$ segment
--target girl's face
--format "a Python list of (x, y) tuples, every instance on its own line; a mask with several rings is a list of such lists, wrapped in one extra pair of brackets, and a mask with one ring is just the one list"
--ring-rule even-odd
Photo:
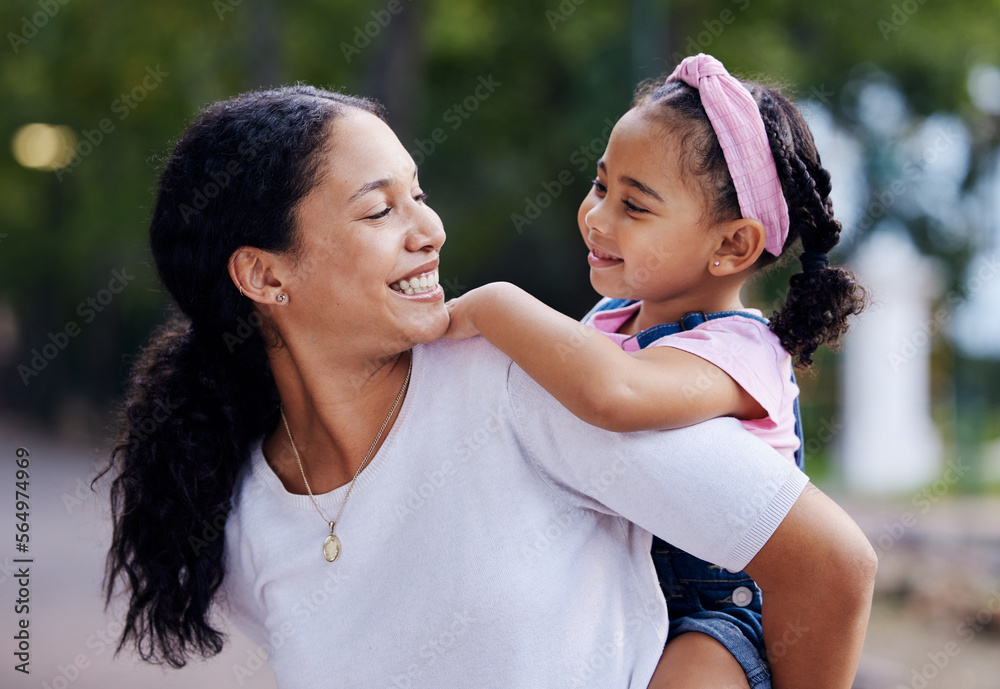
[[(290, 303), (281, 309), (302, 339), (349, 356), (356, 347), (359, 353), (376, 349), (386, 353), (402, 351), (416, 343), (433, 341), (444, 333), (449, 321), (438, 279), (439, 251), (446, 237), (438, 214), (425, 204), (414, 161), (385, 122), (366, 112), (350, 111), (334, 120), (332, 134), (320, 164), (320, 181), (296, 209), (301, 249), (285, 271)], [(399, 284), (405, 280), (410, 294)]]
[(672, 303), (683, 309), (690, 301), (698, 311), (697, 303), (706, 293), (710, 280), (709, 267), (715, 260), (717, 234), (706, 210), (704, 197), (695, 180), (686, 175), (680, 160), (678, 138), (637, 109), (626, 113), (613, 128), (604, 156), (598, 161), (597, 177), (578, 211), (579, 228), (590, 253), (588, 257), (592, 285), (598, 293), (608, 297), (635, 299), (651, 303)]

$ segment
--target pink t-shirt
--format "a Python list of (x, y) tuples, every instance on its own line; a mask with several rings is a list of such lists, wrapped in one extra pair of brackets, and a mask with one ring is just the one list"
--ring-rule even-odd
[[(741, 422), (744, 427), (791, 461), (800, 443), (795, 431), (794, 403), (799, 393), (798, 387), (791, 379), (792, 360), (775, 334), (763, 323), (753, 318), (734, 315), (707, 321), (690, 330), (662, 337), (647, 345), (673, 347), (703, 358), (723, 370), (756, 400), (767, 413), (765, 418)], [(641, 301), (627, 306), (598, 312), (584, 322), (605, 334), (627, 352), (639, 351), (640, 347), (635, 337), (617, 332), (639, 308)], [(761, 317), (761, 311), (746, 308), (746, 313)]]

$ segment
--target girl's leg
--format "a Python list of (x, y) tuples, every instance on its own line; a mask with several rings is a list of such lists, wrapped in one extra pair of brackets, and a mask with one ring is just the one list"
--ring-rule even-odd
[(749, 689), (745, 672), (736, 659), (720, 642), (708, 635), (696, 632), (688, 632), (675, 637), (666, 646), (648, 689)]

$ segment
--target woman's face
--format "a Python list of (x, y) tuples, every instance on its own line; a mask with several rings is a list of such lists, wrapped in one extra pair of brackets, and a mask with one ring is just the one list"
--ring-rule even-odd
[(439, 251), (446, 238), (440, 218), (425, 202), (414, 161), (385, 122), (366, 112), (351, 110), (333, 120), (331, 135), (319, 162), (319, 182), (296, 209), (300, 248), (287, 267), (282, 281), (289, 301), (281, 310), (286, 324), (282, 334), (304, 338), (307, 346), (329, 347), (335, 353), (350, 355), (354, 344), (363, 356), (374, 347), (383, 355), (403, 351), (413, 344), (437, 340), (447, 329), (449, 320), (438, 280)]

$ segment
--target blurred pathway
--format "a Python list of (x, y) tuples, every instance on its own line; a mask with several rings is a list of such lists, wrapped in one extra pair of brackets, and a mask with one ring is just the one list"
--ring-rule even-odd
[[(89, 483), (103, 457), (96, 448), (91, 451), (61, 444), (0, 419), (0, 640), (0, 686), (4, 689), (111, 689), (123, 688), (166, 689), (274, 689), (274, 678), (268, 667), (250, 656), (254, 646), (235, 629), (224, 653), (208, 662), (193, 661), (181, 671), (142, 664), (124, 652), (115, 660), (110, 642), (121, 631), (120, 616), (104, 613), (100, 593), (104, 559), (110, 540), (107, 498), (90, 492)], [(14, 647), (19, 619), (26, 617), (13, 611), (19, 587), (14, 577), (13, 558), (25, 556), (15, 551), (15, 449), (22, 446), (30, 451), (30, 551), (27, 555), (35, 560), (30, 565), (30, 676), (15, 671)]]

